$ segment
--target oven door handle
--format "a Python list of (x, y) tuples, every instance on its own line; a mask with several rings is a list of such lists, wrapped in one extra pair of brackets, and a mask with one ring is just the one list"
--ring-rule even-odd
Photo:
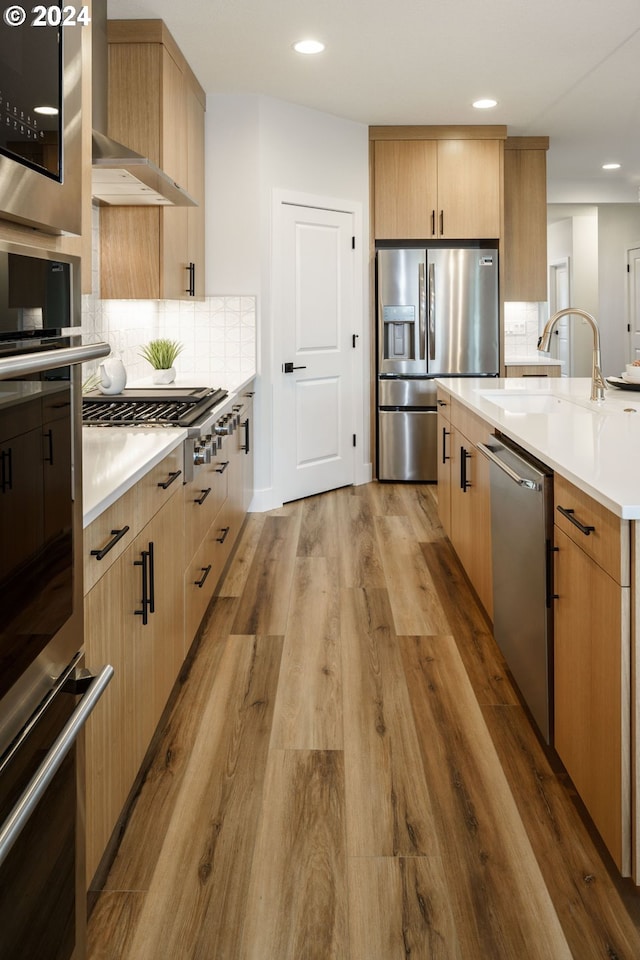
[(110, 344), (100, 342), (95, 344), (51, 350), (29, 354), (23, 354), (0, 359), (0, 380), (8, 379), (20, 375), (26, 375), (77, 364), (107, 356), (111, 351)]
[(105, 665), (100, 672), (91, 682), (76, 708), (27, 786), (0, 830), (0, 865), (3, 863), (64, 760), (113, 675), (114, 671), (112, 665)]

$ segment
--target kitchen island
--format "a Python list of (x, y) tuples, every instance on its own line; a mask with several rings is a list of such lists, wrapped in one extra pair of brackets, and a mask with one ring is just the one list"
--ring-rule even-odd
[[(493, 605), (490, 466), (482, 447), (496, 431), (554, 471), (553, 586), (554, 622), (554, 746), (621, 873), (640, 881), (638, 842), (636, 835), (638, 785), (635, 759), (640, 741), (639, 690), (636, 676), (638, 623), (637, 555), (640, 512), (640, 392), (610, 389), (603, 403), (591, 402), (589, 379), (492, 379), (463, 378), (438, 380), (439, 448), (439, 515), (468, 577), (491, 618)], [(519, 561), (517, 537), (510, 546), (515, 564)]]

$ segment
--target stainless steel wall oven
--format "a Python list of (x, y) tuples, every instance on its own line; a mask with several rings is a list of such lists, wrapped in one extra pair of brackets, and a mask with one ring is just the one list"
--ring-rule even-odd
[[(56, 3), (39, 9), (48, 11), (45, 22), (36, 25), (38, 7), (7, 7), (0, 21), (0, 209), (2, 217), (35, 226), (51, 233), (81, 233), (81, 54), (83, 25), (75, 20), (71, 23), (65, 11), (74, 10)], [(19, 22), (21, 9), (27, 15), (23, 23)], [(53, 16), (56, 6), (60, 11), (60, 18)]]
[[(0, 341), (0, 659), (0, 960), (31, 957), (41, 960), (80, 960), (84, 955), (85, 894), (84, 880), (82, 727), (110, 678), (110, 666), (93, 676), (85, 669), (83, 660), (80, 363), (108, 353), (107, 345), (82, 346), (72, 329), (78, 318), (77, 261), (36, 250), (21, 250), (16, 245), (0, 244), (0, 264), (8, 246), (14, 255), (65, 267), (56, 277), (66, 275), (64, 307), (57, 315), (66, 326), (2, 330)], [(15, 280), (3, 285), (0, 274), (0, 316), (7, 314), (7, 300), (15, 299)], [(19, 283), (23, 300), (38, 300), (41, 290), (28, 295), (28, 284)]]

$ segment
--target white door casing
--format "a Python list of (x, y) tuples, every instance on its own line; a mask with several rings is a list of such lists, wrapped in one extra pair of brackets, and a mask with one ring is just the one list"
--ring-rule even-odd
[(627, 297), (628, 313), (627, 317), (628, 327), (628, 362), (635, 360), (640, 360), (640, 247), (635, 247), (627, 250)]
[[(570, 306), (569, 258), (565, 258), (549, 264), (549, 303), (551, 315), (559, 310)], [(571, 342), (573, 317), (565, 316), (557, 324), (552, 338), (551, 353), (553, 358), (562, 361), (562, 376), (572, 376), (572, 357)]]
[[(285, 502), (356, 482), (354, 434), (357, 442), (356, 403), (364, 398), (354, 395), (359, 378), (356, 374), (356, 358), (361, 356), (360, 336), (361, 320), (357, 308), (355, 258), (351, 240), (355, 235), (354, 212), (303, 205), (282, 200), (278, 206), (280, 254), (274, 261), (276, 314), (280, 329), (274, 352), (274, 406), (279, 412), (274, 439), (274, 460), (280, 499)], [(287, 362), (295, 367), (291, 373), (284, 372)]]

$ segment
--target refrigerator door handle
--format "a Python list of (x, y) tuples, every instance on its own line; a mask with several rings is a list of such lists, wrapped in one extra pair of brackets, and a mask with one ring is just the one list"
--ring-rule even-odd
[(429, 282), (428, 286), (429, 306), (429, 356), (432, 361), (436, 358), (436, 336), (435, 313), (436, 308), (435, 285), (435, 265), (433, 262), (429, 264)]
[(421, 262), (418, 266), (419, 288), (419, 295), (418, 314), (419, 324), (418, 335), (419, 339), (418, 352), (419, 359), (426, 359), (426, 296), (425, 271), (425, 264)]

